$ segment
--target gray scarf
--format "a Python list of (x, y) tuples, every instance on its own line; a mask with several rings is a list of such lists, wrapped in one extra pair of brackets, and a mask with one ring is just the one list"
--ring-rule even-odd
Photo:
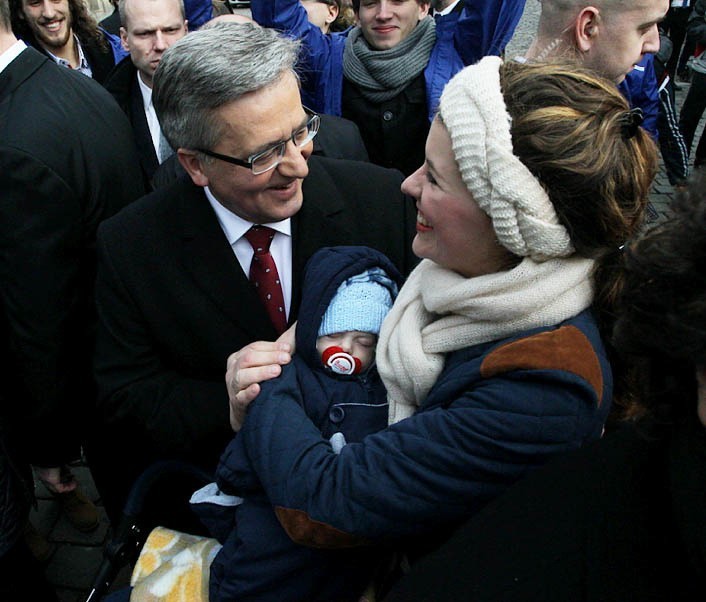
[(435, 23), (433, 18), (428, 16), (421, 20), (408, 36), (396, 46), (387, 50), (372, 50), (363, 36), (360, 26), (355, 27), (347, 37), (343, 58), (344, 76), (359, 87), (363, 96), (372, 103), (380, 103), (395, 97), (416, 77), (427, 67), (431, 52), (436, 40)]

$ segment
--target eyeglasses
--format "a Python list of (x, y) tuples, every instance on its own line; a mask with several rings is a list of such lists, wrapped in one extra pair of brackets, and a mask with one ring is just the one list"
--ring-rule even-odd
[(289, 139), (282, 141), (271, 147), (249, 156), (246, 161), (230, 156), (199, 148), (193, 149), (206, 155), (232, 164), (251, 169), (254, 175), (258, 175), (273, 169), (280, 164), (285, 155), (287, 142), (291, 141), (298, 148), (303, 147), (313, 139), (318, 132), (320, 124), (320, 116), (306, 107), (303, 107), (309, 118), (304, 126), (294, 131)]

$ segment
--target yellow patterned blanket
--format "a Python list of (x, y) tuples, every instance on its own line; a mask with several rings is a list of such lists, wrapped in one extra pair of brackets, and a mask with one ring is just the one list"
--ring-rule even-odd
[(157, 527), (150, 532), (132, 573), (131, 582), (133, 588), (130, 598), (130, 602), (208, 602), (209, 566), (222, 546), (214, 539), (191, 535), (161, 527)]

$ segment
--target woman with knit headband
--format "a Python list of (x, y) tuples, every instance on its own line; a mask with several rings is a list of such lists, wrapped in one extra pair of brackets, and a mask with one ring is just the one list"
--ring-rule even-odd
[[(600, 437), (614, 397), (614, 380), (605, 343), (621, 281), (620, 247), (639, 230), (656, 163), (655, 145), (638, 126), (639, 119), (612, 84), (574, 66), (505, 64), (497, 57), (487, 57), (456, 75), (445, 89), (427, 141), (425, 164), (405, 181), (402, 189), (416, 200), (419, 221), (412, 249), (422, 260), (406, 282), (383, 325), (377, 351), (378, 368), (386, 386), (391, 407), (388, 428), (345, 447), (337, 455), (297, 404), (262, 396), (252, 402), (238, 438), (247, 451), (248, 465), (218, 471), (220, 489), (244, 495), (262, 486), (289, 537), (306, 546), (338, 548), (369, 545), (401, 547), (413, 556), (441, 541), (453, 528), (534, 468), (552, 458)], [(232, 365), (228, 376), (231, 386), (244, 376)], [(232, 392), (233, 415), (237, 415), (236, 386)], [(615, 400), (624, 390), (616, 377)]]

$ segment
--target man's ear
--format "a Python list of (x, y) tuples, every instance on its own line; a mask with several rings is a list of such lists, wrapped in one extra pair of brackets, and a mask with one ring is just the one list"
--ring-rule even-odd
[(204, 187), (208, 185), (209, 180), (203, 169), (202, 160), (196, 152), (179, 148), (177, 151), (177, 157), (181, 165), (189, 175), (196, 186)]
[(581, 10), (575, 22), (574, 29), (574, 33), (577, 49), (583, 53), (588, 52), (593, 46), (599, 33), (600, 23), (600, 14), (599, 9), (592, 6), (588, 6)]
[(128, 52), (130, 51), (128, 42), (127, 37), (127, 32), (125, 28), (121, 26), (119, 30), (120, 34), (121, 43), (124, 50)]
[(428, 2), (421, 2), (423, 3), (419, 3), (419, 19), (420, 21), (426, 17), (429, 13), (430, 8), (431, 4)]

